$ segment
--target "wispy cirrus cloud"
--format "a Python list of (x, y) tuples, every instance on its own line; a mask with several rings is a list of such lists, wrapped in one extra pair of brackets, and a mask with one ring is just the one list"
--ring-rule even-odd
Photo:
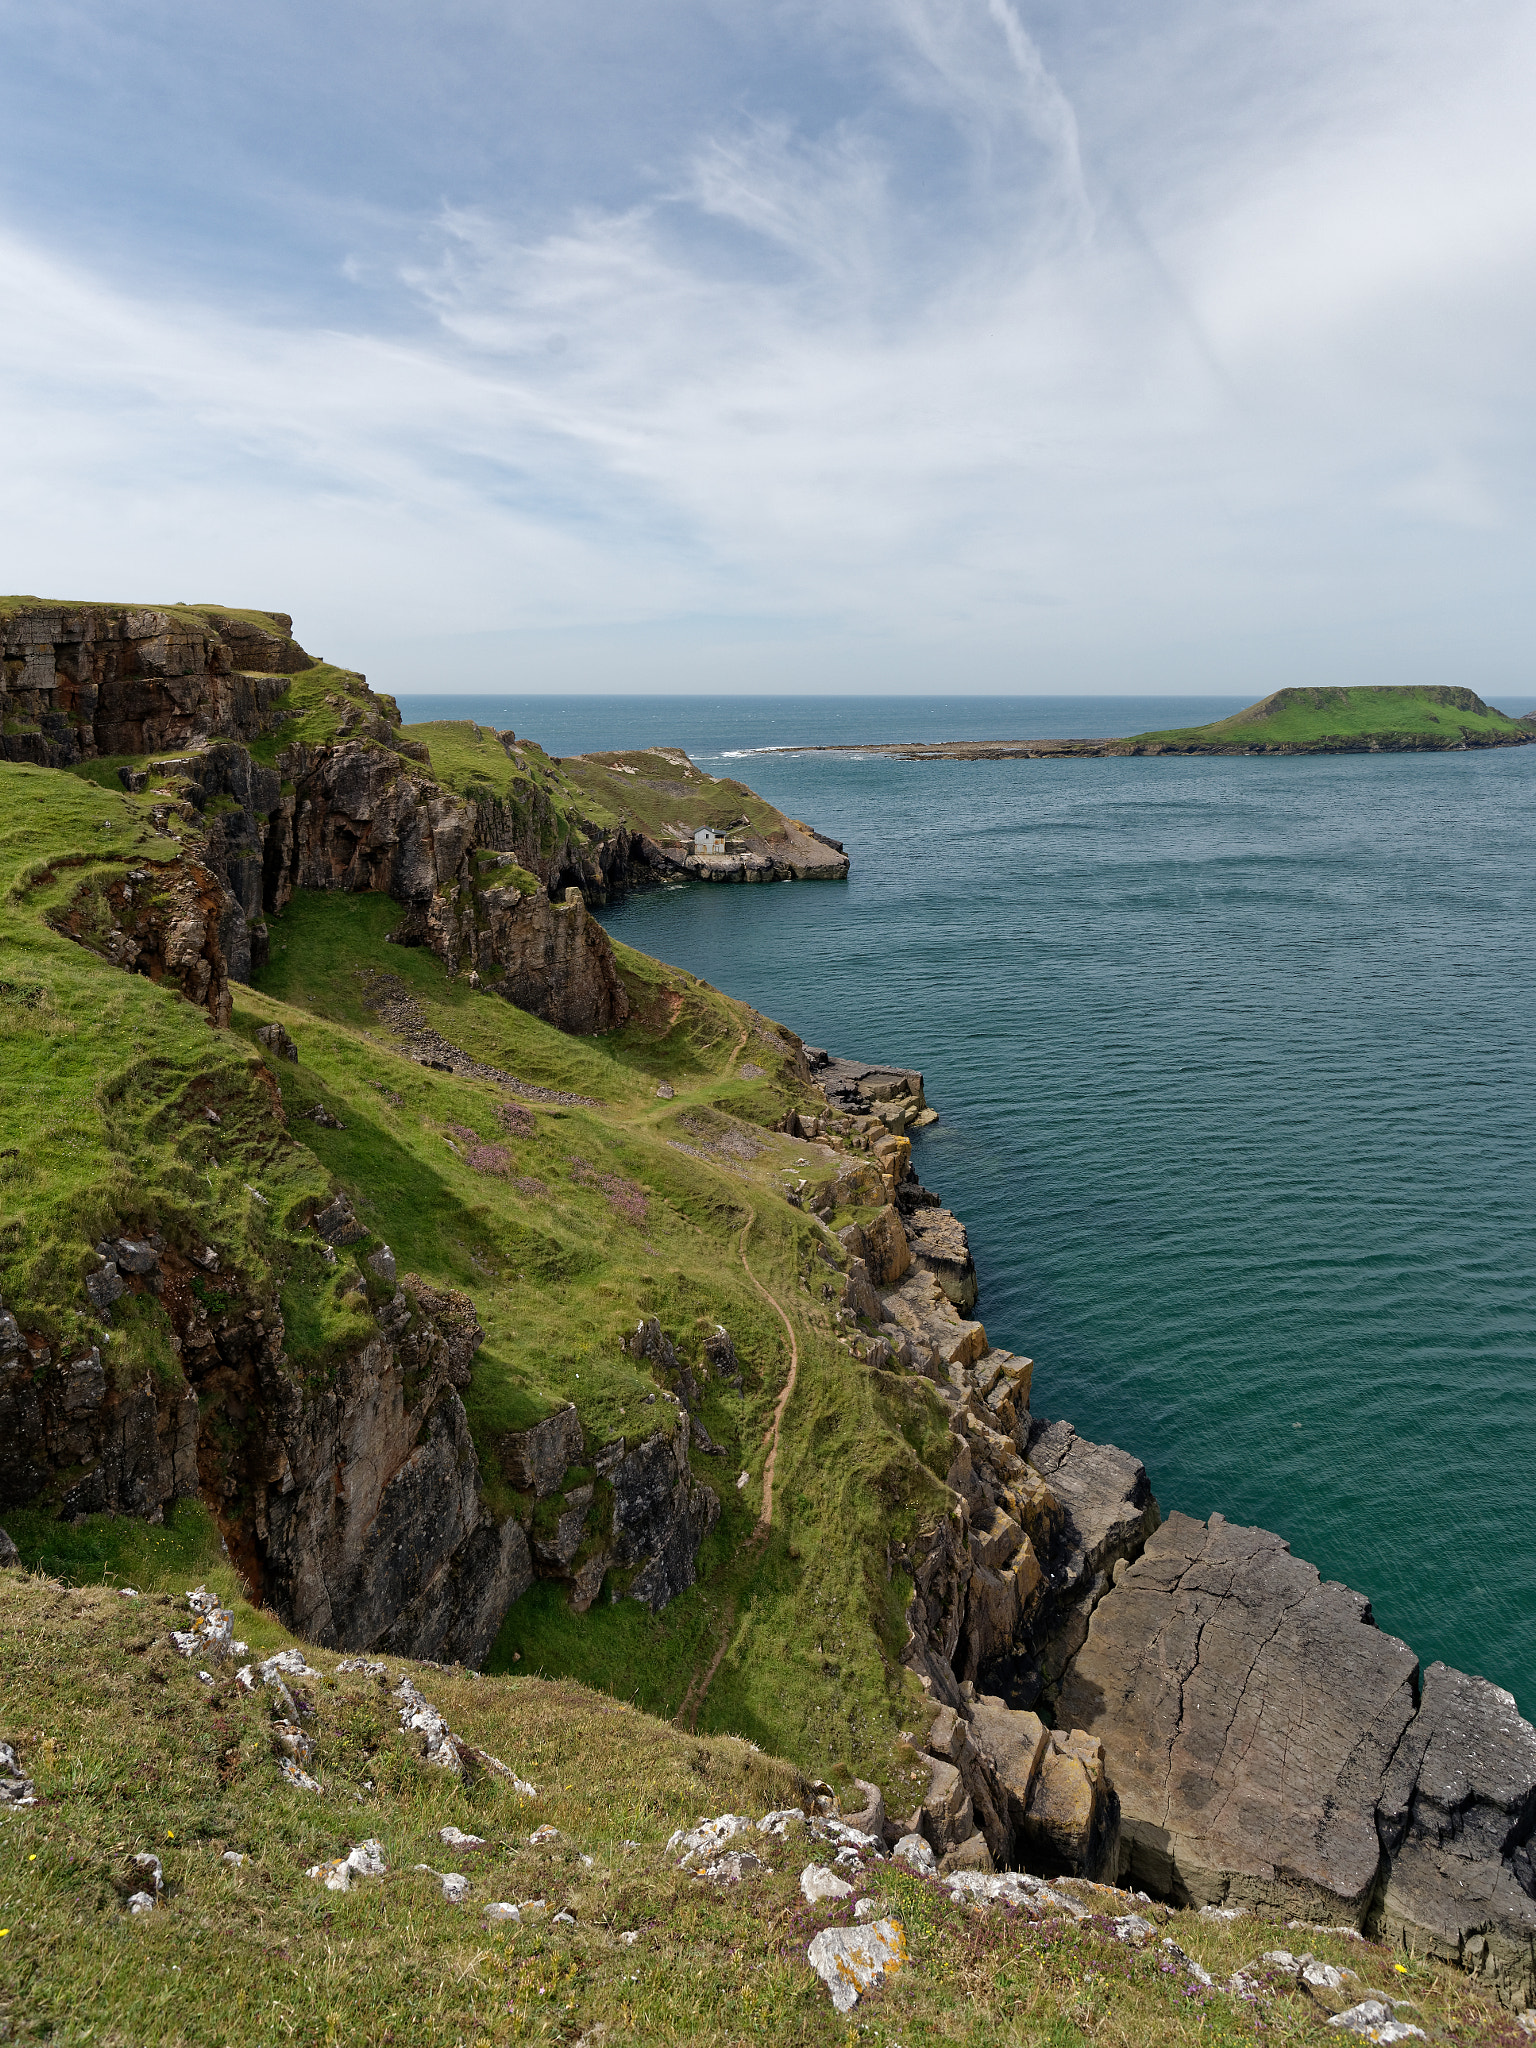
[[(1080, 23), (1001, 0), (842, 0), (776, 10), (772, 104), (728, 92), (681, 136), (658, 123), (615, 192), (528, 203), (466, 173), (454, 197), (353, 216), (351, 317), (317, 317), (302, 295), (255, 313), (148, 258), (144, 289), (14, 225), (3, 257), (25, 315), (0, 324), (11, 478), (6, 544), (32, 584), (248, 592), (312, 612), (324, 631), (412, 645), (416, 672), (451, 682), (454, 634), (504, 634), (508, 651), (575, 679), (614, 685), (612, 633), (629, 623), (675, 653), (675, 680), (717, 680), (723, 655), (766, 685), (787, 631), (798, 641), (793, 680), (923, 686), (960, 672), (976, 687), (1267, 687), (1301, 673), (1369, 680), (1409, 668), (1507, 687), (1525, 659), (1517, 623), (1532, 514), (1536, 192), (1525, 104), (1536, 70), (1536, 32), (1512, 4), (1385, 11), (1370, 0), (1241, 14), (1191, 4)], [(721, 4), (710, 19), (724, 38), (767, 31)]]

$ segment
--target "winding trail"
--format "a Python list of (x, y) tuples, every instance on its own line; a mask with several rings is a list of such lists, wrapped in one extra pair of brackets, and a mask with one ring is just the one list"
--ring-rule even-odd
[[(753, 1288), (774, 1308), (785, 1328), (790, 1348), (790, 1369), (763, 1440), (768, 1447), (764, 1468), (761, 1512), (741, 1558), (748, 1563), (766, 1541), (771, 1528), (774, 1481), (782, 1420), (795, 1390), (798, 1374), (798, 1345), (792, 1322), (776, 1297), (760, 1282), (747, 1261), (746, 1242), (757, 1218), (750, 1204), (739, 1242), (739, 1257)], [(720, 1619), (714, 1656), (702, 1674), (696, 1672), (674, 1718), (674, 1725), (694, 1731), (710, 1686), (722, 1662), (732, 1634), (737, 1606), (736, 1596), (730, 1596)]]

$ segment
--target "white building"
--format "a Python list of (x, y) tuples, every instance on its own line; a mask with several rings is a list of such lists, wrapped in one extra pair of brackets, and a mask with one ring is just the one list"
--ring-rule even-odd
[(696, 855), (707, 855), (724, 854), (727, 850), (726, 836), (715, 832), (713, 828), (705, 826), (697, 829), (694, 836), (694, 851)]

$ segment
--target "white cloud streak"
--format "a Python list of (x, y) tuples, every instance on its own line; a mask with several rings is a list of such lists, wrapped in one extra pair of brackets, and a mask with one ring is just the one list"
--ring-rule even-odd
[[(14, 232), (2, 246), (13, 312), (0, 326), (8, 447), (0, 537), (31, 585), (283, 603), (341, 637), (502, 632), (536, 664), (540, 636), (675, 630), (676, 680), (713, 680), (733, 647), (763, 687), (786, 629), (797, 635), (794, 680), (846, 686), (1261, 689), (1295, 679), (1381, 680), (1408, 672), (1506, 690), (1523, 675), (1536, 383), (1536, 162), (1527, 116), (1536, 39), (1528, 12), (1502, 3), (1411, 10), (1390, 20), (1363, 0), (1222, 26), (1195, 8), (1055, 63), (1012, 0), (850, 0), (823, 23), (861, 44), (884, 87), (814, 132), (794, 114), (726, 114), (616, 208), (582, 208), (538, 233), (487, 203), (439, 210), (431, 258), (397, 262), (393, 333), (242, 321), (187, 294), (117, 290)], [(699, 619), (715, 621), (704, 674), (689, 669)], [(606, 639), (591, 684), (621, 686)]]

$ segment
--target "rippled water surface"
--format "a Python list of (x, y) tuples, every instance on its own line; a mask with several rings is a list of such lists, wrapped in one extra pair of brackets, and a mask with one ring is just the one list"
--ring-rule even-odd
[(670, 739), (845, 842), (854, 862), (848, 884), (678, 888), (638, 894), (602, 914), (616, 937), (694, 970), (833, 1049), (919, 1066), (942, 1119), (915, 1146), (919, 1172), (969, 1224), (990, 1337), (1037, 1359), (1034, 1406), (1144, 1457), (1161, 1504), (1278, 1529), (1325, 1573), (1370, 1593), (1379, 1622), (1431, 1657), (1483, 1672), (1536, 1704), (1536, 749), (1430, 756), (923, 765), (827, 754), (723, 756), (778, 741), (1128, 731), (1221, 715), (1232, 703), (819, 704), (487, 699), (450, 709), (524, 729), (557, 752)]

